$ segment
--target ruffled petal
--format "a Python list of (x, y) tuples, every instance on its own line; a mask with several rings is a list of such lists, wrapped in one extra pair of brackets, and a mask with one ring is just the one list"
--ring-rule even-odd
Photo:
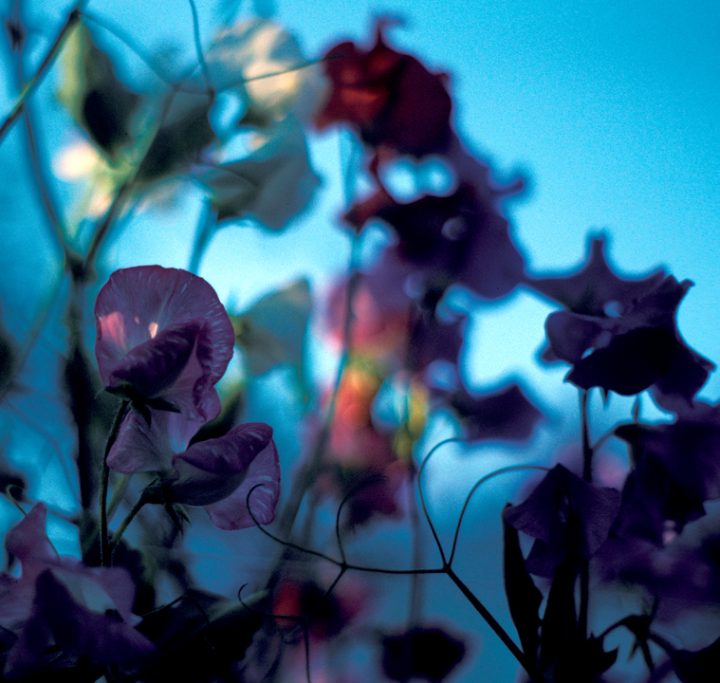
[(158, 333), (152, 338), (133, 348), (118, 364), (109, 375), (107, 389), (117, 389), (126, 383), (131, 384), (136, 392), (146, 399), (159, 396), (162, 392), (176, 383), (189, 363), (195, 349), (198, 336), (203, 325), (202, 321), (190, 320), (173, 326)]
[(250, 504), (253, 515), (259, 524), (269, 524), (274, 520), (275, 510), (280, 493), (280, 472), (278, 452), (275, 444), (272, 440), (267, 447), (253, 460), (241, 485), (226, 498), (218, 502), (204, 506), (214, 524), (223, 530), (236, 530), (255, 526), (255, 522), (249, 512), (247, 503), (248, 495), (251, 490)]
[(204, 320), (206, 332), (201, 355), (203, 364), (210, 385), (214, 385), (224, 373), (233, 353), (234, 335), (232, 326), (223, 306), (209, 283), (187, 271), (157, 266), (139, 266), (115, 271), (98, 295), (95, 308), (97, 334), (96, 355), (103, 383), (107, 385), (111, 373), (125, 356), (135, 347), (151, 339), (161, 331), (188, 320)]
[(205, 505), (217, 502), (232, 494), (243, 482), (248, 474), (250, 465), (269, 444), (272, 437), (272, 428), (262, 423), (248, 423), (235, 428), (222, 437), (195, 443), (186, 451), (175, 456), (172, 461), (176, 474), (171, 485), (172, 494), (176, 501), (190, 505)]

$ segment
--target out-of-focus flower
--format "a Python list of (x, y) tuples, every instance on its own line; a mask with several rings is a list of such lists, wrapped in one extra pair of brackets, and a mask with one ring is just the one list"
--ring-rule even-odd
[(362, 610), (367, 597), (363, 586), (356, 580), (344, 578), (328, 596), (315, 576), (298, 577), (285, 577), (279, 584), (274, 597), (272, 611), (277, 616), (276, 620), (281, 627), (294, 628), (302, 618), (308, 619), (309, 635), (316, 641), (326, 641), (336, 636), (352, 622)]
[(422, 63), (412, 56), (397, 52), (386, 45), (383, 34), (387, 20), (378, 20), (376, 27), (375, 45), (368, 51), (360, 49), (352, 42), (343, 42), (331, 48), (325, 56), (325, 68), (332, 85), (328, 101), (315, 119), (317, 127), (321, 129), (340, 121), (347, 122), (356, 127), (363, 141), (374, 147), (385, 146), (395, 151), (420, 156), (436, 151), (444, 146), (450, 133), (451, 100), (446, 87), (447, 75), (430, 73)]
[[(143, 266), (115, 271), (98, 295), (95, 307), (97, 334), (96, 355), (103, 384), (111, 392), (122, 395), (144, 406), (152, 418), (147, 430), (137, 430), (138, 414), (128, 415), (107, 461), (114, 470), (125, 472), (159, 469), (158, 464), (168, 464), (167, 455), (177, 451), (177, 444), (188, 441), (201, 424), (218, 415), (220, 404), (215, 385), (225, 371), (233, 353), (234, 333), (228, 315), (211, 286), (204, 280), (186, 271), (155, 266)], [(150, 448), (139, 451), (127, 440), (141, 437), (148, 441)], [(160, 463), (149, 457), (150, 452), (160, 457)], [(168, 415), (167, 410), (177, 411), (176, 415)]]
[(125, 167), (120, 168), (112, 167), (91, 143), (84, 139), (78, 139), (62, 149), (52, 161), (53, 173), (62, 180), (71, 183), (86, 181), (88, 186), (82, 199), (81, 208), (83, 214), (95, 218), (104, 215), (109, 208), (120, 184), (124, 181), (127, 171)]
[(465, 642), (452, 635), (441, 627), (417, 626), (404, 632), (382, 636), (382, 666), (386, 676), (392, 680), (401, 682), (420, 679), (433, 683), (440, 683), (445, 680), (464, 658), (466, 650)]
[(265, 19), (253, 19), (240, 22), (220, 33), (216, 38), (206, 58), (206, 62), (213, 86), (219, 92), (231, 89), (239, 90), (247, 99), (247, 109), (244, 117), (247, 123), (261, 126), (272, 120), (278, 120), (290, 114), (307, 121), (325, 101), (328, 84), (321, 64), (311, 64), (303, 54), (295, 38), (280, 26)]
[(527, 398), (518, 384), (512, 383), (495, 392), (482, 395), (472, 395), (463, 388), (458, 389), (446, 397), (447, 402), (458, 415), (465, 435), (471, 440), (503, 440), (518, 441), (526, 439), (530, 436), (538, 421), (542, 419), (542, 414)]
[(7, 534), (6, 544), (8, 551), (20, 560), (22, 571), (20, 577), (1, 576), (0, 585), (0, 625), (17, 636), (7, 652), (2, 675), (8, 678), (20, 678), (36, 672), (57, 659), (58, 649), (72, 660), (85, 656), (95, 663), (126, 666), (153, 651), (155, 645), (133, 627), (140, 619), (131, 614), (134, 592), (132, 581), (127, 571), (121, 568), (90, 568), (73, 558), (57, 556), (45, 533), (47, 508), (39, 502), (16, 527)]
[(196, 177), (210, 190), (212, 206), (216, 212), (218, 222), (252, 216), (272, 230), (281, 230), (290, 219), (306, 207), (320, 181), (310, 166), (305, 135), (296, 119), (289, 118), (272, 128), (271, 134), (261, 134), (257, 136), (258, 147), (247, 156), (239, 159), (207, 167), (199, 166), (195, 169)]
[(155, 502), (175, 502), (192, 506), (203, 506), (216, 526), (225, 530), (236, 530), (254, 526), (256, 521), (261, 524), (272, 523), (280, 491), (280, 473), (278, 453), (272, 437), (272, 428), (263, 423), (246, 423), (234, 428), (222, 437), (198, 442), (172, 457), (172, 473), (159, 484), (146, 490), (147, 497), (157, 496)]

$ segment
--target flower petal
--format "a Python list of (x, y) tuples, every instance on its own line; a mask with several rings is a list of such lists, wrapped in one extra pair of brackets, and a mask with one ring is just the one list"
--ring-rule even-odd
[(133, 348), (110, 373), (107, 388), (115, 389), (126, 383), (131, 384), (136, 392), (145, 398), (156, 397), (178, 380), (188, 364), (195, 348), (197, 338), (203, 325), (202, 321), (190, 320), (163, 330), (147, 341)]
[(214, 419), (220, 412), (220, 400), (216, 390), (212, 389), (204, 398), (200, 408), (204, 416), (196, 420), (190, 419), (178, 413), (151, 410), (152, 419), (150, 427), (139, 413), (132, 412), (126, 417), (120, 429), (117, 440), (111, 449), (107, 459), (108, 466), (116, 472), (131, 473), (142, 471), (162, 471), (170, 468), (173, 454), (186, 448), (189, 441), (206, 421)]
[(229, 496), (243, 483), (253, 461), (270, 443), (272, 436), (272, 428), (263, 423), (248, 423), (235, 428), (222, 437), (195, 443), (183, 453), (177, 455), (172, 459), (176, 474), (171, 484), (171, 489), (174, 499), (178, 502), (190, 505), (205, 505), (217, 502)]
[(211, 284), (187, 271), (157, 266), (139, 266), (115, 271), (98, 294), (95, 307), (97, 335), (96, 355), (102, 380), (107, 385), (112, 371), (133, 348), (151, 339), (160, 331), (190, 320), (201, 320), (205, 322), (206, 340), (201, 361), (208, 375), (208, 383), (213, 386), (224, 373), (233, 353), (234, 336), (232, 326), (225, 310)]
[(253, 515), (259, 524), (269, 524), (274, 520), (275, 510), (280, 492), (280, 473), (278, 452), (274, 442), (270, 441), (268, 445), (250, 464), (243, 482), (233, 493), (223, 500), (206, 506), (205, 508), (214, 524), (223, 530), (235, 530), (255, 526), (255, 522), (249, 512), (247, 503), (250, 492), (250, 504)]

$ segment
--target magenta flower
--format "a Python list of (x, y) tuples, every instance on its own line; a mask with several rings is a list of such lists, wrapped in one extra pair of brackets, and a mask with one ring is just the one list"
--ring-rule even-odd
[(57, 661), (59, 648), (70, 662), (84, 656), (97, 663), (123, 666), (135, 662), (154, 650), (153, 643), (133, 627), (140, 619), (130, 613), (134, 597), (134, 587), (127, 571), (122, 568), (89, 568), (74, 558), (59, 556), (52, 547), (45, 532), (47, 509), (43, 503), (39, 503), (6, 535), (7, 550), (19, 559), (23, 571), (19, 578), (4, 575), (0, 577), (0, 627), (17, 636), (6, 655), (2, 676), (19, 679)]
[[(171, 454), (183, 447), (200, 426), (218, 414), (221, 404), (214, 386), (224, 373), (233, 354), (234, 334), (229, 317), (213, 289), (207, 282), (187, 271), (150, 265), (115, 271), (99, 293), (95, 307), (97, 333), (96, 354), (101, 377), (106, 390), (130, 399), (142, 410), (148, 424), (140, 429), (138, 413), (130, 413), (107, 460), (111, 468), (123, 472), (161, 469), (169, 464)], [(149, 447), (137, 450), (138, 439)]]

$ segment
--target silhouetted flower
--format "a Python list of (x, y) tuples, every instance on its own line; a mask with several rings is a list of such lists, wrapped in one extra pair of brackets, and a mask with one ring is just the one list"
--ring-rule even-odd
[(594, 239), (588, 263), (575, 276), (531, 280), (531, 285), (538, 291), (565, 304), (569, 309), (550, 314), (545, 325), (551, 350), (542, 355), (547, 360), (559, 359), (571, 363), (573, 367), (566, 379), (581, 388), (588, 389), (595, 386), (624, 395), (632, 395), (649, 388), (657, 404), (669, 410), (678, 410), (690, 404), (697, 391), (701, 388), (714, 364), (699, 355), (687, 346), (677, 330), (675, 317), (679, 304), (692, 283), (687, 280), (680, 283), (672, 277), (659, 272), (637, 281), (625, 280), (614, 275), (603, 257), (603, 240)]
[(705, 514), (704, 501), (720, 499), (720, 407), (696, 402), (694, 411), (687, 410), (672, 423), (652, 425), (629, 424), (616, 427), (615, 434), (629, 444), (634, 467), (626, 481), (623, 492), (623, 502), (614, 531), (622, 537), (641, 537), (663, 546), (667, 524), (671, 522), (676, 533), (681, 533), (685, 524)]
[(140, 619), (130, 614), (135, 590), (127, 570), (120, 568), (89, 568), (74, 558), (58, 556), (45, 534), (46, 506), (40, 502), (7, 535), (6, 544), (8, 551), (20, 560), (22, 572), (19, 578), (3, 576), (0, 585), (0, 626), (18, 636), (7, 652), (3, 675), (9, 678), (18, 678), (34, 673), (57, 658), (57, 648), (72, 660), (84, 656), (96, 663), (121, 666), (134, 662), (154, 649), (153, 644), (132, 626)]
[(589, 559), (605, 541), (620, 506), (620, 492), (614, 489), (595, 486), (584, 481), (561, 465), (556, 465), (542, 480), (521, 505), (507, 507), (502, 515), (510, 525), (536, 539), (526, 562), (528, 571), (539, 576), (551, 576), (564, 557), (569, 554), (576, 559)]

